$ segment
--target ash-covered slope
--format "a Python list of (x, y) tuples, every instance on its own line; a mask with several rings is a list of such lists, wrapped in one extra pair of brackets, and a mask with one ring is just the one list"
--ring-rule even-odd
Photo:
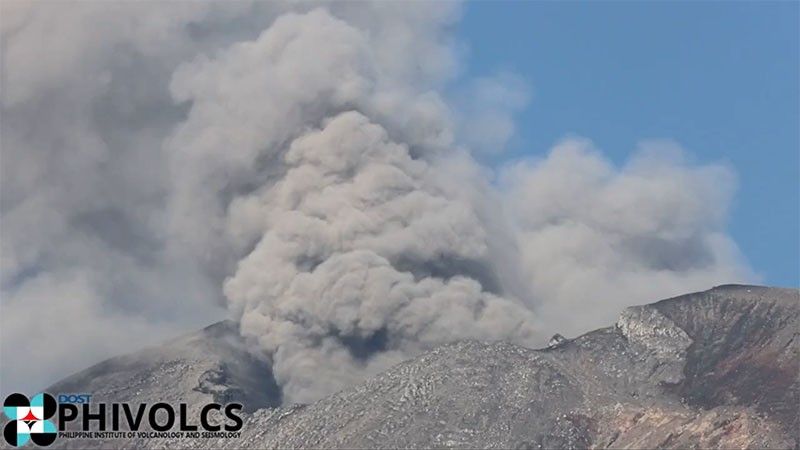
[(684, 380), (675, 387), (675, 393), (691, 405), (707, 408), (722, 405), (736, 405), (749, 406), (779, 422), (789, 429), (797, 431), (800, 427), (798, 408), (800, 404), (800, 353), (798, 309), (800, 300), (797, 290), (742, 286), (725, 286), (707, 292), (661, 301), (652, 306), (686, 332), (693, 342), (687, 350)]
[(796, 448), (794, 424), (797, 419), (798, 367), (798, 291), (744, 286), (725, 286), (624, 311), (616, 325), (538, 351), (507, 344), (459, 343), (445, 346), (402, 364), (361, 385), (308, 406), (259, 411), (250, 418), (240, 441), (195, 442), (190, 445), (241, 447), (481, 447), (514, 448), (654, 447)]
[[(64, 379), (45, 390), (51, 394), (70, 393), (88, 393), (92, 395), (92, 403), (129, 402), (133, 404), (165, 402), (176, 406), (180, 403), (189, 404), (189, 417), (198, 417), (201, 406), (210, 402), (222, 403), (241, 402), (247, 412), (280, 405), (280, 391), (274, 380), (269, 364), (253, 357), (246, 351), (236, 323), (229, 321), (221, 321), (196, 332), (135, 353), (109, 359)], [(120, 448), (163, 447), (164, 442), (137, 438), (131, 440), (115, 439), (57, 439), (53, 447), (82, 449), (93, 448)], [(78, 424), (74, 421), (69, 430), (77, 430)]]
[[(797, 448), (798, 384), (800, 301), (798, 290), (742, 286), (723, 286), (714, 289), (625, 310), (616, 324), (570, 340), (556, 340), (548, 349), (532, 350), (505, 343), (460, 342), (444, 346), (401, 364), (365, 382), (310, 405), (261, 409), (247, 416), (240, 440), (196, 440), (105, 443), (130, 446), (231, 448), (310, 447), (372, 448), (376, 447), (615, 448), (744, 448)], [(150, 398), (176, 384), (175, 392), (186, 392), (186, 387), (197, 382), (198, 370), (171, 372), (154, 365), (147, 380), (128, 375), (123, 365), (115, 364), (117, 372), (137, 380)], [(115, 401), (141, 399), (132, 388)], [(80, 387), (73, 381), (69, 390), (92, 391), (92, 387)], [(92, 368), (98, 376), (107, 376), (102, 366)], [(256, 397), (264, 394), (249, 390), (242, 395)], [(240, 381), (233, 390), (248, 388)], [(169, 380), (166, 388), (159, 377)]]
[(51, 393), (91, 393), (95, 402), (167, 402), (199, 405), (211, 402), (225, 403), (232, 402), (242, 402), (246, 409), (253, 410), (264, 407), (273, 407), (280, 404), (280, 392), (271, 375), (271, 370), (268, 364), (253, 357), (246, 351), (236, 323), (229, 321), (222, 321), (190, 334), (177, 338), (162, 345), (131, 354), (109, 359), (62, 380), (47, 389)]

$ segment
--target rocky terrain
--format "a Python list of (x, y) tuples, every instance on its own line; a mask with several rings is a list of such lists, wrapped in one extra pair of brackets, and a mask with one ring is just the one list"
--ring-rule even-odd
[(233, 448), (312, 447), (374, 448), (379, 447), (612, 448), (798, 448), (798, 405), (800, 401), (800, 344), (797, 338), (800, 327), (800, 294), (798, 290), (745, 286), (723, 286), (702, 292), (626, 309), (615, 324), (573, 339), (553, 338), (549, 347), (535, 350), (504, 343), (458, 342), (424, 353), (356, 386), (309, 405), (280, 405), (279, 393), (266, 363), (254, 359), (245, 352), (232, 323), (222, 322), (158, 348), (107, 361), (56, 384), (48, 392), (87, 392), (95, 394), (95, 401), (183, 401), (191, 403), (241, 401), (249, 408), (240, 439), (219, 439), (134, 441), (56, 440), (56, 446), (76, 448), (122, 446)]
[(233, 402), (242, 403), (248, 411), (280, 405), (280, 391), (271, 375), (271, 369), (266, 362), (255, 359), (245, 349), (236, 324), (230, 321), (222, 321), (207, 327), (200, 331), (134, 354), (112, 358), (58, 382), (45, 391), (52, 393), (91, 393), (95, 402), (117, 402), (154, 403), (160, 401), (176, 404), (182, 402), (192, 405), (200, 405), (210, 402), (226, 403)]

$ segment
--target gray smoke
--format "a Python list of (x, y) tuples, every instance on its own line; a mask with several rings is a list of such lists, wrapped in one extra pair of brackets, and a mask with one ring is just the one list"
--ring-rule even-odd
[(440, 343), (466, 338), (508, 340), (535, 346), (551, 331), (573, 333), (608, 321), (623, 306), (722, 283), (754, 278), (725, 231), (725, 217), (735, 182), (728, 168), (688, 164), (670, 144), (650, 143), (622, 168), (615, 168), (585, 141), (566, 140), (541, 159), (514, 162), (496, 171), (478, 164), (469, 152), (498, 153), (514, 133), (513, 114), (527, 103), (527, 88), (513, 73), (474, 81), (459, 100), (443, 97), (444, 87), (457, 77), (462, 48), (449, 32), (460, 11), (453, 3), (143, 3), (2, 3), (2, 157), (0, 169), (2, 391), (34, 389), (100, 358), (146, 345), (231, 313), (255, 354), (271, 361), (287, 401), (309, 402)]

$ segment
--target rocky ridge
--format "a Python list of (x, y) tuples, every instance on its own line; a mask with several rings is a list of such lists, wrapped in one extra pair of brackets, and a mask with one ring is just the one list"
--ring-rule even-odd
[(218, 324), (161, 348), (101, 363), (54, 386), (49, 392), (77, 391), (98, 393), (107, 401), (140, 401), (150, 399), (193, 402), (242, 400), (250, 406), (240, 439), (101, 441), (59, 440), (56, 445), (83, 448), (89, 446), (240, 448), (312, 447), (316, 448), (439, 447), (546, 448), (798, 448), (798, 405), (800, 401), (800, 345), (797, 338), (800, 327), (800, 294), (797, 290), (730, 285), (624, 310), (616, 324), (573, 339), (554, 338), (546, 349), (533, 350), (506, 343), (457, 342), (424, 353), (358, 385), (309, 405), (281, 405), (267, 364), (253, 359), (242, 348), (233, 324)]

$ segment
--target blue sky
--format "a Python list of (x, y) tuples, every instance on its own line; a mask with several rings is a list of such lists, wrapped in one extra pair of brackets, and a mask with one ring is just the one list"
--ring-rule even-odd
[(568, 134), (589, 137), (613, 162), (622, 163), (642, 139), (675, 139), (698, 162), (722, 162), (734, 167), (740, 183), (731, 212), (729, 229), (747, 259), (768, 285), (800, 286), (800, 160), (799, 108), (800, 58), (799, 7), (797, 2), (605, 2), (601, 3), (509, 2), (468, 2), (458, 33), (468, 45), (466, 77), (489, 76), (501, 69), (516, 72), (529, 82), (533, 95), (529, 107), (517, 116), (518, 131), (506, 157), (545, 152), (555, 142)]

